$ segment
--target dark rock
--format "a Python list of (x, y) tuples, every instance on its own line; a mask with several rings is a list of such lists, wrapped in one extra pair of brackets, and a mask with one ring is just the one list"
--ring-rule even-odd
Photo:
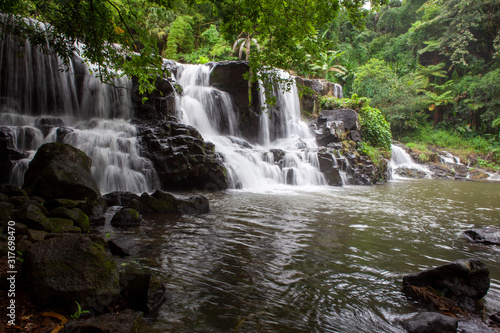
[(438, 313), (434, 312), (423, 312), (418, 314), (412, 318), (408, 320), (403, 323), (404, 328), (406, 329), (408, 333), (457, 333), (458, 319)]
[(73, 208), (71, 209), (60, 206), (50, 212), (49, 217), (56, 217), (69, 219), (73, 221), (74, 225), (80, 228), (82, 232), (87, 233), (89, 230), (89, 219), (87, 215), (82, 211), (78, 208)]
[(318, 153), (318, 158), (320, 169), (324, 176), (329, 186), (342, 186), (342, 178), (340, 172), (339, 166), (334, 159), (333, 155), (328, 153)]
[(52, 128), (56, 127), (60, 127), (64, 126), (64, 121), (60, 118), (48, 116), (44, 116), (42, 117), (38, 117), (35, 121), (35, 127), (41, 130), (44, 136), (47, 136), (52, 129)]
[(56, 142), (60, 143), (64, 143), (64, 140), (67, 135), (75, 131), (74, 130), (74, 129), (70, 127), (58, 127), (56, 131)]
[(92, 160), (81, 151), (67, 144), (53, 143), (41, 145), (30, 164), (25, 176), (25, 181), (22, 188), (31, 196), (40, 196), (47, 200), (61, 198), (79, 200), (95, 200), (100, 196), (100, 192), (96, 182), (92, 176), (90, 171)]
[(486, 227), (488, 228), (476, 229), (468, 230), (464, 232), (465, 237), (472, 242), (485, 244), (490, 245), (500, 245), (500, 229), (493, 227)]
[(257, 82), (251, 83), (251, 96), (249, 96), (249, 85), (248, 80), (244, 79), (244, 75), (249, 73), (250, 68), (248, 62), (238, 61), (222, 61), (215, 64), (210, 74), (210, 85), (222, 91), (229, 93), (234, 103), (238, 116), (240, 133), (244, 138), (253, 142), (257, 142), (258, 138), (260, 118), (260, 101)]
[(349, 139), (355, 142), (360, 142), (362, 141), (362, 137), (360, 131), (354, 130), (352, 132), (351, 130), (348, 136), (348, 140)]
[(227, 172), (219, 155), (215, 151), (213, 143), (205, 142), (197, 130), (190, 126), (167, 121), (158, 123), (137, 123), (138, 137), (145, 157), (151, 160), (158, 175), (162, 188), (167, 189), (192, 189), (215, 190), (225, 189), (228, 185)]
[[(139, 84), (136, 78), (132, 79), (133, 87), (132, 99), (134, 107), (134, 117), (138, 119), (147, 120), (163, 120), (170, 116), (176, 116), (175, 95), (174, 87), (170, 81), (157, 77), (155, 84), (156, 89), (152, 93), (140, 94), (138, 90)], [(145, 97), (147, 100), (143, 101)]]
[(204, 196), (200, 195), (194, 195), (196, 196), (184, 197), (177, 197), (176, 200), (177, 211), (182, 214), (201, 214), (209, 212), (209, 203), (208, 199)]
[(339, 98), (343, 98), (341, 86), (323, 79), (307, 79), (299, 77), (295, 77), (296, 84), (300, 92), (299, 97), (301, 112), (305, 113), (314, 114), (318, 114), (320, 105), (319, 104), (319, 96), (329, 96)]
[(326, 146), (331, 143), (340, 142), (344, 140), (346, 136), (345, 129), (343, 121), (327, 121), (322, 124), (316, 132), (316, 140), (319, 146)]
[(497, 325), (499, 328), (500, 326), (500, 311), (495, 313), (491, 315), (490, 314), (489, 320), (490, 324)]
[(119, 282), (116, 264), (100, 244), (93, 242), (86, 236), (71, 234), (65, 234), (36, 243), (26, 252), (23, 268), (26, 279), (26, 284), (34, 300), (43, 306), (60, 306), (64, 308), (75, 308), (75, 300), (85, 309), (91, 309), (99, 313), (108, 306), (112, 301), (116, 300), (119, 294)]
[(126, 265), (120, 273), (120, 277), (121, 295), (132, 309), (141, 311), (150, 312), (156, 311), (165, 299), (166, 287), (161, 281), (149, 272), (143, 270), (136, 266), (130, 265)]
[(415, 291), (412, 287), (429, 287), (439, 292), (445, 297), (457, 306), (470, 310), (474, 310), (475, 304), (477, 301), (485, 296), (489, 288), (490, 283), (489, 270), (481, 261), (472, 259), (461, 260), (423, 271), (418, 273), (407, 275), (403, 277), (403, 292), (411, 299), (421, 301)]
[(12, 169), (16, 162), (29, 156), (29, 153), (17, 148), (17, 144), (15, 141), (16, 135), (11, 127), (7, 126), (0, 126), (0, 183), (6, 183), (10, 181), (10, 177)]
[(43, 241), (48, 233), (44, 231), (38, 230), (28, 229), (27, 231), (27, 235), (29, 240), (34, 243), (36, 242)]
[(10, 184), (1, 184), (0, 187), (0, 193), (7, 195), (9, 197), (25, 197), (27, 198), (28, 196), (26, 192), (20, 188), (14, 185)]
[(360, 130), (359, 117), (356, 111), (349, 109), (341, 109), (337, 110), (322, 110), (318, 118), (318, 126), (320, 126), (327, 122), (332, 121), (343, 121), (346, 130), (353, 131), (355, 130), (358, 131)]
[(132, 249), (135, 245), (135, 241), (132, 238), (128, 237), (121, 237), (119, 238), (118, 238), (107, 241), (107, 244), (110, 250), (110, 251), (113, 255), (122, 256), (130, 256), (132, 253)]
[(142, 218), (137, 210), (130, 208), (123, 208), (117, 212), (113, 217), (111, 221), (111, 225), (115, 227), (120, 227), (124, 228), (128, 227), (137, 226), (141, 224)]
[(27, 205), (16, 211), (15, 216), (16, 221), (22, 222), (22, 223), (26, 224), (29, 228), (46, 231), (50, 232), (53, 228), (51, 221), (45, 215), (40, 209), (40, 208), (34, 205)]
[(465, 320), (462, 320), (458, 322), (457, 333), (498, 333), (498, 330), (493, 329), (489, 327), (483, 322), (478, 318), (469, 318)]
[(73, 228), (74, 225), (72, 220), (68, 219), (60, 218), (49, 218), (50, 221), (52, 225), (52, 230), (50, 230), (54, 233), (69, 233), (67, 232), (76, 233), (74, 232), (79, 233), (80, 229), (77, 230)]
[(84, 320), (76, 321), (71, 321), (66, 324), (64, 329), (66, 333), (138, 333), (142, 332), (143, 320), (143, 316), (142, 312), (134, 311), (129, 309), (116, 313), (110, 313)]

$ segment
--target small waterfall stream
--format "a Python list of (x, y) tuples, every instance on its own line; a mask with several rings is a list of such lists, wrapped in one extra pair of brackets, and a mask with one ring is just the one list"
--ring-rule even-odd
[(0, 128), (12, 143), (13, 148), (27, 152), (28, 156), (18, 161), (11, 174), (10, 181), (18, 186), (22, 186), (24, 174), (37, 149), (44, 143), (53, 142), (67, 143), (82, 150), (93, 160), (92, 173), (97, 182), (102, 193), (118, 190), (137, 192), (150, 191), (157, 185), (157, 177), (150, 161), (140, 156), (135, 133), (135, 127), (128, 122), (132, 115), (131, 81), (124, 77), (116, 79), (113, 86), (100, 83), (99, 79), (91, 73), (81, 59), (76, 56), (68, 67), (64, 67), (60, 58), (53, 55), (45, 55), (27, 41), (23, 47), (11, 38), (7, 37), (0, 40), (0, 74), (3, 79), (0, 83)]
[[(210, 67), (202, 65), (179, 65), (179, 70), (176, 78), (183, 87), (183, 95), (178, 106), (182, 122), (189, 124), (197, 128), (205, 139), (215, 144), (216, 150), (223, 155), (231, 188), (243, 188), (262, 189), (281, 184), (298, 185), (322, 185), (326, 184), (323, 176), (319, 170), (315, 139), (305, 123), (300, 120), (300, 113), (297, 90), (294, 83), (290, 92), (283, 93), (276, 89), (277, 104), (281, 116), (278, 124), (272, 122), (267, 112), (262, 112), (260, 124), (261, 145), (252, 145), (239, 135), (238, 117), (232, 105), (231, 97), (226, 93), (209, 86)], [(289, 74), (282, 72), (283, 77)]]
[(399, 168), (410, 170), (414, 170), (423, 174), (429, 175), (430, 172), (425, 166), (415, 163), (411, 156), (402, 148), (395, 145), (391, 145), (392, 153), (391, 159), (389, 165), (390, 170), (392, 170), (392, 180), (400, 177), (397, 172), (397, 169), (401, 169)]

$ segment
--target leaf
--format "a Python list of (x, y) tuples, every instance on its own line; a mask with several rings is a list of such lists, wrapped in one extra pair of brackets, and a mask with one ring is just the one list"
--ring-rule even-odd
[(46, 317), (50, 317), (55, 318), (59, 320), (60, 320), (63, 325), (67, 323), (68, 321), (68, 319), (64, 316), (55, 312), (44, 312), (43, 311), (42, 316)]

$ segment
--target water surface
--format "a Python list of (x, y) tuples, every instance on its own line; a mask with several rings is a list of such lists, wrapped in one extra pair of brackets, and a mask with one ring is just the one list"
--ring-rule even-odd
[(341, 188), (325, 187), (278, 187), (272, 190), (258, 192), (234, 190), (222, 193), (207, 194), (211, 205), (211, 214), (195, 216), (149, 216), (140, 229), (129, 231), (144, 244), (143, 251), (135, 258), (140, 264), (155, 268), (168, 285), (167, 300), (160, 311), (158, 320), (152, 324), (154, 332), (296, 332), (403, 332), (399, 322), (418, 312), (400, 292), (402, 276), (459, 259), (478, 258), (490, 268), (491, 284), (485, 303), (487, 315), (500, 310), (500, 248), (469, 244), (462, 234), (466, 229), (491, 225), (500, 226), (500, 183), (427, 180), (399, 180), (371, 187), (351, 186)]

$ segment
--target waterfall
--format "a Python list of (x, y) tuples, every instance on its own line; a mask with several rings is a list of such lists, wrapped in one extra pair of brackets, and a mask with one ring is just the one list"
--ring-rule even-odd
[(413, 170), (424, 175), (430, 176), (430, 171), (425, 167), (419, 164), (415, 163), (411, 157), (404, 149), (400, 147), (395, 145), (391, 145), (392, 154), (391, 159), (389, 163), (389, 168), (392, 172), (391, 173), (392, 179), (400, 177), (397, 172), (398, 168), (399, 169)]
[[(39, 146), (48, 142), (64, 142), (82, 150), (93, 160), (91, 171), (99, 186), (102, 193), (118, 190), (137, 192), (152, 191), (157, 185), (158, 179), (150, 161), (140, 156), (134, 126), (127, 121), (132, 117), (131, 81), (125, 77), (117, 78), (112, 85), (102, 84), (76, 54), (68, 66), (64, 66), (62, 60), (55, 55), (46, 55), (27, 41), (22, 46), (7, 35), (0, 42), (0, 128), (13, 144), (14, 148), (27, 152), (29, 156), (18, 161), (11, 173), (10, 182), (19, 186), (23, 184), (24, 173)], [(58, 135), (58, 129), (66, 135)]]
[[(238, 116), (235, 110), (230, 96), (224, 92), (209, 86), (209, 80), (211, 68), (205, 65), (184, 65), (179, 64), (176, 79), (183, 88), (183, 96), (179, 99), (178, 108), (179, 115), (183, 122), (197, 128), (205, 139), (215, 144), (216, 149), (224, 158), (231, 188), (241, 188), (264, 189), (274, 185), (284, 184), (301, 186), (308, 185), (322, 185), (326, 184), (325, 180), (318, 167), (319, 165), (314, 137), (305, 123), (300, 120), (300, 111), (297, 90), (295, 83), (289, 92), (283, 93), (277, 89), (273, 92), (277, 98), (277, 110), (279, 114), (278, 120), (272, 118), (276, 110), (271, 114), (262, 112), (259, 132), (261, 136), (261, 144), (252, 145), (239, 135), (239, 129)], [(288, 73), (280, 72), (281, 77), (287, 77)]]

